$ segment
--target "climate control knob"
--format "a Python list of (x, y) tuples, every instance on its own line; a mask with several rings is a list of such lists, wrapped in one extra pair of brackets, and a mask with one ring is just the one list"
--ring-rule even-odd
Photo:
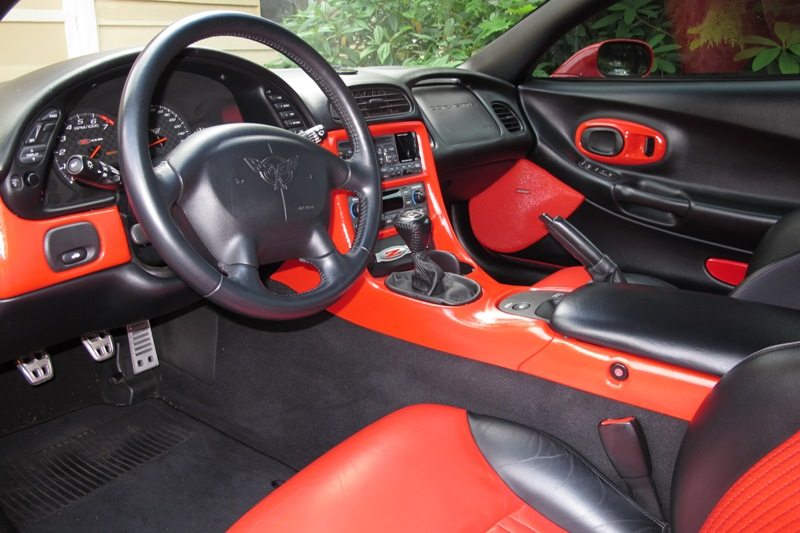
[(426, 195), (423, 189), (417, 189), (412, 192), (412, 202), (416, 205), (420, 204), (425, 203), (426, 199)]

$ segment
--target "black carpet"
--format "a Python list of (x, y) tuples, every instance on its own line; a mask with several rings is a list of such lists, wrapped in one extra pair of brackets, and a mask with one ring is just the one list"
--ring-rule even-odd
[(296, 468), (300, 468), (370, 422), (405, 405), (428, 402), (460, 406), (478, 413), (498, 416), (547, 431), (576, 448), (608, 476), (619, 481), (601, 448), (596, 427), (603, 418), (635, 415), (641, 420), (653, 456), (655, 480), (665, 508), (669, 505), (668, 493), (677, 449), (686, 427), (684, 422), (528, 376), (446, 354), (371, 332), (329, 315), (287, 323), (264, 323), (225, 316), (220, 317), (214, 386), (210, 386), (164, 365), (162, 392), (167, 400), (206, 422), (230, 432)]
[(291, 469), (156, 400), (150, 400), (132, 407), (88, 407), (0, 439), (0, 502), (6, 514), (21, 531), (41, 532), (146, 531), (223, 531), (272, 489), (271, 481), (287, 479), (292, 473)]

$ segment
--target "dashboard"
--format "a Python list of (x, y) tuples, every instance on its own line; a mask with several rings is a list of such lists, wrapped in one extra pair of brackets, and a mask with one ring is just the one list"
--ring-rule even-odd
[[(137, 228), (124, 191), (125, 175), (113, 175), (119, 163), (117, 136), (118, 107), (127, 74), (137, 55), (136, 50), (98, 54), (57, 64), (0, 85), (0, 198), (0, 334), (4, 339), (3, 357), (8, 358), (93, 331), (108, 329), (174, 311), (199, 300), (159, 259)], [(375, 135), (384, 188), (384, 228), (379, 235), (387, 250), (396, 242), (390, 222), (392, 213), (409, 205), (425, 204), (427, 180), (437, 179), (444, 193), (456, 199), (470, 188), (474, 176), (502, 172), (505, 162), (523, 157), (533, 145), (533, 135), (523, 118), (514, 86), (477, 73), (455, 69), (377, 68), (341, 74), (371, 126), (387, 126), (386, 134)], [(299, 133), (319, 123), (330, 133), (327, 148), (346, 159), (349, 147), (337, 117), (316, 84), (299, 69), (269, 69), (221, 52), (195, 48), (185, 51), (163, 76), (150, 106), (149, 143), (154, 164), (196, 131), (222, 124), (251, 121)], [(106, 177), (78, 176), (69, 167), (76, 157)], [(510, 130), (495, 109), (499, 104), (511, 112), (520, 128)], [(354, 202), (343, 205), (348, 219), (358, 217)]]
[[(16, 213), (26, 218), (41, 219), (114, 204), (117, 200), (116, 190), (125, 182), (115, 171), (119, 166), (119, 148), (117, 138), (118, 108), (128, 69), (121, 66), (107, 70), (90, 69), (82, 76), (72, 76), (74, 81), (37, 109), (34, 118), (26, 123), (8, 170), (8, 179), (2, 190), (3, 201)], [(162, 80), (150, 105), (149, 144), (154, 164), (194, 132), (216, 125), (248, 121), (273, 125), (296, 132), (304, 131), (310, 121), (298, 98), (277, 78), (245, 61), (223, 58), (210, 51), (192, 51), (184, 56)], [(74, 156), (82, 156), (84, 167), (98, 168), (98, 177), (87, 171), (84, 180), (67, 165)], [(81, 168), (76, 159), (74, 168)]]

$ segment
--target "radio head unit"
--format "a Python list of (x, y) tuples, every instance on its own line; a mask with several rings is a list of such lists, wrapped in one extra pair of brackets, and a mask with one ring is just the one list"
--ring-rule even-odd
[[(403, 132), (395, 134), (373, 138), (377, 154), (382, 179), (387, 179), (395, 177), (412, 176), (421, 174), (423, 170), (420, 153), (418, 136), (413, 132)], [(338, 155), (344, 159), (349, 159), (353, 154), (352, 142), (342, 141), (338, 143)]]

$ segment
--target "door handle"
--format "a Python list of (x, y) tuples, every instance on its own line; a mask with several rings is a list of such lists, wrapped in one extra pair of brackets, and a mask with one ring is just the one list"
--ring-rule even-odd
[(641, 205), (669, 213), (679, 216), (684, 216), (688, 213), (690, 206), (689, 198), (685, 198), (645, 191), (641, 189), (626, 185), (615, 185), (613, 191), (614, 196), (618, 203), (625, 203)]

